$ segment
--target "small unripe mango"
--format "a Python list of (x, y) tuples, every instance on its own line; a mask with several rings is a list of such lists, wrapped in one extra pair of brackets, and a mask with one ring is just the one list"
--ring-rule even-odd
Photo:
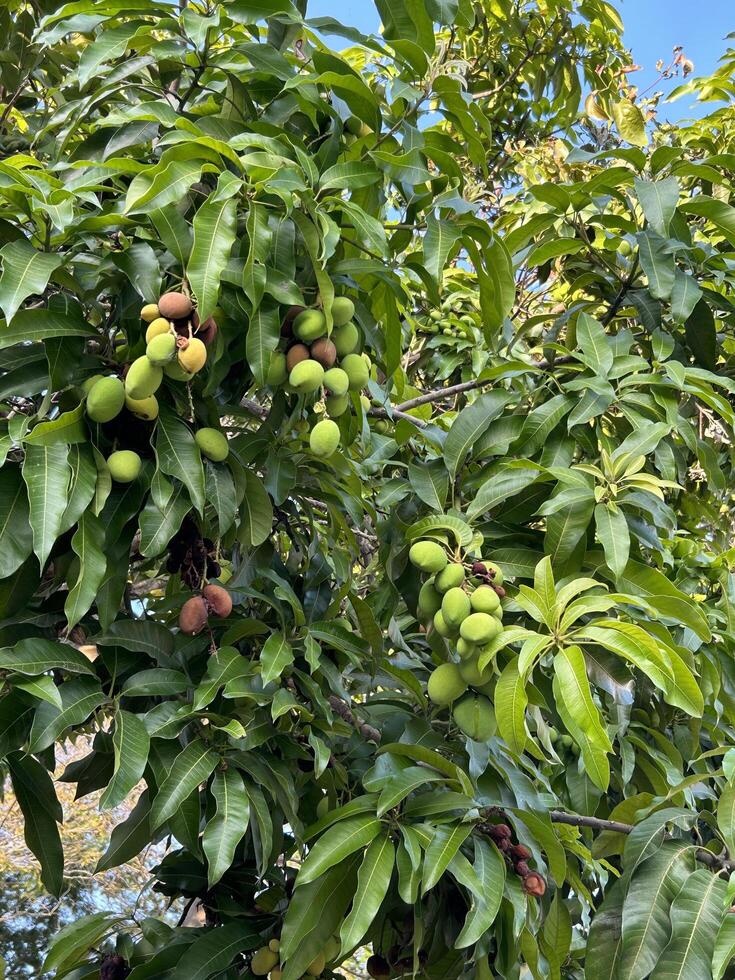
[(289, 384), (298, 392), (304, 394), (310, 393), (315, 391), (321, 386), (324, 379), (324, 370), (320, 364), (312, 359), (298, 362), (289, 375)]
[(445, 551), (439, 544), (433, 541), (417, 541), (411, 547), (409, 553), (409, 561), (420, 570), (429, 574), (438, 573), (447, 565), (448, 561)]
[(125, 387), (118, 377), (103, 377), (93, 385), (87, 397), (86, 412), (90, 419), (96, 422), (108, 422), (117, 416), (122, 409), (125, 401)]
[(334, 330), (331, 337), (336, 349), (337, 354), (340, 358), (345, 357), (355, 351), (359, 343), (360, 335), (357, 327), (353, 322), (349, 322), (344, 325)]
[(447, 639), (456, 636), (457, 630), (447, 625), (440, 608), (434, 615), (433, 620), (433, 625), (438, 634)]
[(486, 667), (484, 671), (480, 671), (477, 658), (468, 658), (459, 665), (460, 674), (465, 682), (474, 687), (480, 687), (487, 683), (492, 679), (493, 673), (492, 667)]
[(353, 317), (355, 310), (354, 304), (349, 297), (339, 296), (334, 299), (331, 312), (335, 329), (345, 326)]
[(196, 373), (204, 367), (207, 359), (207, 349), (204, 343), (197, 338), (192, 338), (188, 340), (187, 346), (179, 349), (178, 357), (178, 361), (183, 370), (192, 373)]
[(161, 367), (168, 363), (175, 356), (176, 350), (176, 340), (172, 333), (166, 332), (153, 337), (146, 347), (146, 355), (152, 364), (156, 366)]
[(325, 372), (323, 384), (326, 389), (333, 395), (339, 396), (347, 394), (350, 383), (349, 377), (345, 371), (338, 367), (333, 367)]
[(167, 319), (160, 317), (156, 317), (149, 325), (146, 331), (145, 338), (147, 344), (157, 336), (163, 335), (171, 332), (171, 327), (169, 322)]
[(161, 315), (157, 304), (146, 304), (141, 310), (140, 315), (142, 320), (147, 323), (150, 323), (154, 321)]
[(461, 586), (464, 581), (465, 576), (463, 567), (460, 563), (452, 562), (447, 565), (436, 577), (435, 584), (437, 591), (443, 594), (454, 588)]
[(250, 971), (256, 976), (266, 976), (277, 964), (279, 960), (278, 954), (273, 952), (266, 946), (256, 951), (252, 958), (250, 965)]
[(360, 395), (360, 402), (363, 412), (367, 413), (371, 406), (370, 398), (365, 395)]
[(460, 627), (460, 635), (469, 642), (479, 644), (483, 644), (488, 642), (501, 631), (501, 626), (497, 619), (487, 613), (477, 612), (470, 615), (463, 621)]
[(326, 337), (319, 339), (312, 344), (310, 348), (310, 356), (321, 364), (326, 369), (332, 368), (336, 362), (337, 352), (334, 343)]
[(419, 593), (417, 607), (418, 618), (422, 620), (430, 620), (441, 608), (442, 597), (436, 589), (433, 582), (427, 581), (422, 586)]
[(328, 396), (325, 400), (326, 413), (332, 418), (336, 418), (342, 415), (349, 408), (349, 396), (347, 394), (340, 396)]
[(350, 390), (359, 390), (367, 385), (369, 378), (369, 368), (360, 355), (352, 353), (341, 359), (340, 366), (347, 375), (349, 380), (349, 386)]
[(126, 395), (125, 398), (125, 405), (128, 410), (139, 418), (149, 421), (156, 419), (159, 413), (159, 406), (158, 401), (154, 395), (148, 397), (143, 399), (134, 399)]
[(197, 430), (195, 433), (195, 441), (202, 454), (211, 460), (217, 462), (221, 462), (225, 460), (229, 453), (229, 444), (225, 435), (217, 429), (205, 427)]
[(467, 691), (467, 685), (461, 676), (458, 665), (451, 663), (444, 663), (434, 669), (429, 678), (427, 688), (428, 697), (437, 705), (448, 705)]
[(490, 614), (494, 614), (500, 607), (500, 600), (495, 590), (488, 586), (483, 585), (478, 587), (470, 596), (472, 608), (475, 612), (482, 612)]
[(310, 447), (312, 452), (317, 456), (321, 458), (326, 458), (332, 455), (338, 447), (340, 439), (340, 431), (338, 425), (330, 419), (323, 419), (315, 425), (310, 434)]
[(125, 393), (130, 397), (137, 400), (144, 399), (155, 393), (162, 381), (163, 373), (161, 368), (152, 364), (146, 355), (142, 355), (131, 364), (125, 380)]
[(470, 643), (460, 636), (456, 644), (456, 650), (461, 659), (467, 659), (476, 655), (478, 651), (478, 648), (476, 644)]
[(268, 948), (273, 952), (279, 952), (280, 948), (280, 941), (274, 938), (270, 940), (268, 944)]
[(126, 483), (134, 481), (138, 476), (142, 466), (142, 462), (140, 457), (136, 452), (128, 450), (121, 450), (112, 453), (107, 459), (107, 463), (112, 479), (117, 482)]
[(455, 723), (466, 736), (475, 741), (488, 741), (496, 733), (496, 719), (492, 704), (486, 697), (475, 695), (464, 698), (454, 706), (452, 712)]
[(470, 599), (464, 591), (459, 586), (448, 590), (444, 595), (441, 608), (442, 614), (446, 623), (451, 627), (457, 628), (470, 615), (471, 611)]
[(306, 971), (307, 976), (314, 977), (319, 977), (324, 970), (326, 963), (326, 959), (323, 952), (320, 952), (307, 968)]
[(266, 379), (267, 384), (273, 387), (282, 385), (286, 380), (288, 376), (286, 355), (282, 352), (278, 351), (274, 351), (271, 356), (270, 362)]
[(193, 308), (191, 300), (181, 292), (167, 292), (160, 297), (158, 303), (158, 309), (161, 316), (171, 320), (182, 319), (188, 317), (191, 313)]
[(307, 309), (300, 313), (293, 321), (293, 330), (295, 335), (304, 342), (309, 343), (325, 335), (326, 331), (326, 318), (321, 310), (313, 309)]

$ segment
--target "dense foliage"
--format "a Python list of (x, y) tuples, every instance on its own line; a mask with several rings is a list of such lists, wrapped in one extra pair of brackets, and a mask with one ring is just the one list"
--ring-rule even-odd
[[(356, 948), (371, 944), (371, 977), (629, 980), (723, 978), (735, 953), (730, 856), (735, 846), (735, 580), (729, 571), (735, 379), (732, 56), (712, 79), (682, 79), (684, 90), (727, 101), (709, 120), (679, 128), (655, 124), (657, 97), (637, 96), (615, 8), (602, 0), (375, 0), (385, 30), (369, 38), (328, 18), (309, 19), (305, 0), (233, 0), (175, 5), (144, 0), (13, 0), (0, 11), (7, 50), (0, 62), (0, 411), (0, 757), (49, 893), (66, 890), (55, 778), (113, 808), (146, 787), (98, 860), (100, 872), (137, 858), (154, 840), (165, 847), (152, 888), (203, 909), (206, 925), (174, 927), (139, 912), (85, 915), (58, 935), (45, 964), (51, 975), (73, 979), (331, 976)], [(58, 772), (54, 746), (83, 733), (91, 752)], [(690, 75), (692, 64), (678, 51), (664, 76)]]

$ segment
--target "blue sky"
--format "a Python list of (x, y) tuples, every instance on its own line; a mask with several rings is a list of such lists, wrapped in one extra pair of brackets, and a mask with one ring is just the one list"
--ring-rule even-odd
[[(634, 78), (643, 90), (656, 78), (655, 63), (659, 58), (669, 59), (674, 45), (682, 45), (688, 57), (694, 61), (696, 74), (706, 74), (713, 70), (727, 46), (724, 36), (735, 30), (735, 0), (626, 0), (616, 2), (626, 26), (625, 39), (636, 60), (645, 69)], [(308, 16), (330, 16), (367, 32), (377, 29), (379, 20), (372, 0), (309, 0)], [(705, 112), (706, 108), (696, 106), (691, 99), (683, 98), (672, 104), (661, 107), (660, 118), (677, 119)]]

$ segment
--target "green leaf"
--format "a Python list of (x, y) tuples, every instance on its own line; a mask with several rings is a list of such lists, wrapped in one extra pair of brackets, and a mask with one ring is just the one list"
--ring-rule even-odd
[(715, 942), (724, 917), (727, 892), (727, 883), (704, 868), (690, 875), (671, 905), (671, 939), (650, 976), (650, 980), (690, 980), (695, 977), (709, 977), (712, 971), (712, 955)]
[(673, 256), (668, 250), (666, 241), (650, 232), (640, 232), (637, 236), (639, 247), (639, 258), (641, 266), (648, 280), (649, 292), (654, 299), (663, 300), (670, 300), (675, 281), (675, 272), (676, 268)]
[(86, 657), (67, 643), (55, 643), (51, 640), (45, 640), (40, 637), (32, 636), (24, 640), (20, 640), (12, 647), (0, 647), (0, 670), (16, 671), (20, 674), (42, 674), (49, 670), (65, 670), (73, 674), (94, 674), (94, 669)]
[(717, 821), (717, 826), (730, 853), (735, 853), (735, 785), (729, 782), (722, 791), (718, 800), (716, 813)]
[(198, 313), (202, 321), (211, 315), (218, 302), (221, 276), (229, 258), (235, 240), (237, 207), (233, 196), (239, 192), (241, 181), (225, 171), (220, 177), (217, 189), (213, 191), (197, 211), (193, 221), (193, 245), (187, 268), (187, 276), (198, 302)]
[(240, 540), (248, 547), (256, 547), (264, 542), (270, 536), (273, 520), (273, 507), (269, 496), (261, 479), (249, 469), (246, 475), (246, 488), (240, 511)]
[(368, 160), (360, 160), (334, 164), (323, 173), (320, 180), (321, 189), (346, 189), (351, 190), (372, 185), (381, 179), (380, 171)]
[(91, 607), (94, 601), (105, 575), (107, 564), (105, 556), (100, 546), (104, 539), (104, 532), (101, 520), (90, 511), (85, 511), (71, 542), (72, 549), (79, 559), (79, 570), (76, 581), (70, 590), (64, 606), (64, 612), (67, 619), (67, 629), (73, 628)]
[(659, 850), (636, 870), (624, 901), (622, 925), (622, 956), (621, 975), (631, 980), (644, 980), (654, 968), (671, 935), (670, 908), (674, 899), (694, 869), (694, 856), (691, 844), (674, 841), (664, 843)]
[(553, 980), (561, 980), (561, 968), (569, 953), (572, 939), (572, 924), (568, 909), (562, 898), (561, 893), (557, 890), (552, 901), (545, 920), (540, 943), (541, 947), (551, 967), (550, 973)]
[(530, 251), (527, 260), (529, 268), (540, 266), (559, 256), (575, 254), (583, 250), (586, 246), (584, 242), (578, 238), (568, 237), (566, 238), (555, 238), (551, 241), (543, 242), (533, 247)]
[(250, 318), (246, 339), (246, 356), (256, 382), (261, 385), (265, 385), (272, 353), (277, 347), (280, 337), (280, 318), (277, 306), (268, 303), (258, 307)]
[(229, 768), (216, 774), (212, 783), (211, 792), (216, 804), (216, 814), (208, 822), (203, 832), (202, 847), (208, 863), (208, 885), (211, 889), (222, 877), (232, 864), (236, 848), (246, 831), (250, 816), (250, 804), (241, 776), (237, 770)]
[(422, 886), (422, 896), (437, 884), (461, 846), (472, 831), (472, 826), (468, 824), (458, 824), (437, 828), (426, 850)]
[(448, 478), (446, 469), (440, 460), (433, 460), (429, 462), (410, 462), (408, 468), (409, 480), (414, 491), (420, 499), (432, 509), (443, 512), (448, 490)]
[(653, 181), (635, 177), (634, 181), (636, 193), (648, 223), (655, 233), (663, 238), (669, 237), (669, 229), (671, 221), (676, 211), (680, 190), (678, 180), (674, 177), (668, 177), (664, 179)]
[(293, 663), (294, 655), (292, 647), (282, 633), (273, 633), (266, 641), (260, 653), (261, 672), (263, 685), (279, 678), (286, 667)]
[(41, 880), (45, 887), (52, 895), (60, 896), (63, 885), (64, 856), (58, 826), (62, 819), (62, 810), (56, 796), (52, 780), (46, 769), (31, 756), (16, 753), (8, 757), (7, 761), (14, 793), (24, 819), (24, 837), (26, 844), (41, 865)]
[(613, 510), (610, 505), (598, 504), (594, 510), (597, 536), (602, 544), (608, 566), (616, 579), (621, 576), (628, 562), (630, 547), (630, 539), (627, 522), (623, 513), (620, 509)]
[(192, 238), (191, 229), (175, 203), (163, 208), (157, 209), (149, 213), (149, 217), (155, 228), (161, 241), (174, 256), (181, 266), (185, 266), (190, 256), (192, 245)]
[(381, 791), (378, 801), (376, 815), (380, 818), (387, 812), (395, 807), (404, 799), (420, 786), (430, 782), (442, 781), (441, 775), (421, 766), (409, 766), (390, 779)]
[(59, 253), (40, 252), (35, 249), (24, 239), (6, 243), (0, 250), (2, 261), (2, 272), (0, 276), (0, 308), (4, 312), (7, 322), (10, 323), (23, 302), (31, 295), (44, 295), (51, 274), (64, 262), (64, 256)]
[(696, 304), (685, 322), (685, 331), (687, 343), (699, 365), (707, 370), (714, 371), (716, 367), (717, 353), (717, 341), (715, 319), (709, 304), (701, 298)]
[(492, 925), (499, 911), (503, 896), (506, 873), (505, 861), (495, 847), (480, 838), (475, 838), (475, 870), (482, 886), (482, 900), (473, 894), (471, 908), (467, 914), (463, 927), (455, 943), (455, 947), (459, 949), (466, 948), (477, 943)]
[(134, 714), (118, 709), (115, 715), (115, 724), (113, 733), (114, 763), (113, 777), (100, 798), (100, 808), (104, 810), (121, 804), (142, 778), (148, 758), (150, 739), (144, 723)]
[(519, 756), (523, 753), (527, 738), (525, 714), (528, 703), (524, 677), (519, 674), (518, 666), (519, 658), (515, 657), (504, 668), (497, 682), (494, 701), (499, 732), (512, 752)]
[(189, 160), (172, 160), (164, 164), (160, 163), (134, 178), (129, 187), (125, 207), (125, 214), (141, 212), (159, 213), (162, 208), (179, 203), (195, 182), (199, 180), (204, 164), (202, 160), (187, 159)]
[(211, 929), (198, 937), (187, 950), (184, 956), (175, 966), (176, 980), (205, 980), (222, 974), (232, 962), (237, 954), (245, 950), (253, 949), (260, 945), (261, 939), (254, 927), (248, 923), (231, 922), (224, 925)]
[(685, 273), (677, 267), (675, 271), (675, 279), (671, 297), (671, 312), (673, 320), (677, 323), (684, 323), (688, 321), (699, 302), (702, 295), (702, 291), (694, 276)]
[(579, 646), (570, 646), (560, 649), (554, 659), (555, 678), (558, 682), (560, 692), (567, 712), (577, 727), (600, 749), (604, 752), (612, 751), (610, 740), (599, 712), (592, 699), (583, 653)]
[(29, 519), (29, 507), (27, 491), (19, 467), (6, 464), (0, 468), (0, 579), (4, 579), (16, 572), (23, 564), (31, 553), (33, 545), (33, 534)]
[(735, 915), (726, 915), (718, 934), (713, 957), (713, 980), (721, 980), (735, 956)]
[(444, 446), (444, 461), (451, 478), (454, 479), (468, 453), (493, 420), (497, 418), (509, 400), (509, 395), (504, 392), (490, 392), (481, 395), (470, 405), (463, 409), (455, 419), (448, 432)]
[(59, 930), (54, 936), (42, 967), (44, 973), (51, 970), (58, 971), (57, 975), (62, 975), (83, 962), (90, 949), (98, 946), (103, 938), (121, 918), (110, 912), (98, 912), (83, 916)]
[(220, 759), (219, 755), (211, 749), (201, 739), (196, 738), (187, 745), (175, 759), (170, 771), (159, 788), (153, 802), (150, 818), (152, 830), (156, 829), (172, 817), (181, 805), (214, 770)]
[(646, 130), (644, 117), (640, 108), (635, 104), (624, 98), (612, 105), (612, 113), (619, 134), (623, 140), (635, 146), (645, 147), (648, 143), (648, 136)]
[(436, 282), (440, 283), (447, 262), (455, 247), (462, 238), (462, 230), (452, 222), (437, 218), (434, 214), (430, 214), (427, 219), (426, 233), (423, 240), (424, 258), (424, 265), (426, 269)]
[(29, 748), (31, 752), (37, 753), (49, 747), (69, 728), (80, 724), (85, 721), (94, 710), (105, 701), (105, 695), (97, 681), (91, 678), (84, 677), (73, 679), (62, 684), (58, 687), (63, 706), (61, 710), (46, 702), (39, 704), (35, 714), (31, 731)]
[(136, 804), (124, 821), (113, 828), (108, 847), (99, 859), (95, 868), (95, 873), (99, 873), (126, 863), (138, 855), (151, 840), (150, 823), (150, 804), (148, 790), (144, 790)]
[(112, 624), (107, 631), (94, 637), (94, 641), (97, 645), (119, 646), (134, 653), (145, 653), (155, 661), (161, 656), (165, 657), (173, 655), (173, 636), (170, 630), (160, 624), (150, 620), (145, 621), (121, 620)]
[(197, 711), (211, 703), (220, 689), (229, 681), (248, 674), (250, 669), (250, 662), (235, 649), (231, 647), (222, 647), (208, 658), (206, 674), (195, 690), (192, 705), (193, 710)]
[(731, 243), (735, 243), (735, 207), (723, 201), (716, 200), (704, 194), (700, 194), (680, 205), (679, 210), (684, 213), (707, 218)]
[(33, 534), (33, 547), (42, 569), (60, 532), (63, 517), (67, 504), (71, 472), (68, 462), (69, 447), (64, 444), (49, 445), (27, 445), (22, 472), (28, 491), (30, 522)]
[(381, 823), (373, 816), (366, 814), (349, 818), (338, 823), (320, 837), (310, 850), (300, 868), (296, 882), (298, 888), (313, 881), (336, 864), (368, 845), (380, 833)]
[(87, 428), (84, 419), (84, 405), (81, 404), (71, 411), (63, 413), (53, 420), (47, 421), (34, 425), (24, 440), (25, 444), (42, 445), (53, 445), (57, 443), (62, 443), (70, 445), (86, 442), (88, 438)]
[(365, 935), (376, 916), (387, 893), (393, 870), (395, 858), (395, 848), (389, 835), (385, 833), (378, 836), (369, 844), (359, 871), (357, 888), (349, 914), (344, 921), (340, 930), (341, 949), (346, 952), (356, 947)]
[(577, 321), (577, 341), (585, 357), (585, 363), (594, 371), (597, 376), (606, 377), (613, 364), (613, 352), (604, 329), (600, 323), (586, 313), (581, 313)]
[(18, 312), (14, 318), (12, 326), (0, 329), (0, 351), (21, 343), (43, 341), (49, 338), (86, 336), (93, 335), (97, 332), (79, 316), (63, 314), (54, 310), (30, 309)]
[(193, 504), (199, 512), (203, 513), (205, 500), (204, 485), (204, 473), (200, 453), (191, 431), (187, 425), (175, 416), (169, 409), (161, 410), (156, 430), (156, 451), (159, 469), (164, 473), (175, 478), (185, 485)]
[(173, 669), (163, 668), (153, 668), (146, 670), (140, 671), (126, 678), (122, 687), (122, 692), (126, 697), (145, 696), (170, 696), (182, 693), (188, 688), (189, 683), (185, 675), (181, 672)]
[(593, 915), (585, 958), (585, 980), (620, 980), (619, 970), (622, 953), (622, 915), (624, 892), (622, 883), (617, 881), (607, 890), (602, 903)]

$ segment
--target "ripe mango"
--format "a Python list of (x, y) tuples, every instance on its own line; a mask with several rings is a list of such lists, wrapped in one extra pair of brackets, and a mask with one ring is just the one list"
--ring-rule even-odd
[(290, 373), (296, 365), (302, 361), (308, 360), (310, 356), (309, 349), (303, 344), (294, 344), (288, 351), (286, 355), (286, 368), (288, 373)]
[(185, 348), (179, 348), (178, 361), (183, 370), (192, 373), (196, 373), (204, 367), (207, 359), (207, 350), (205, 344), (197, 338), (191, 338)]
[(471, 614), (471, 607), (470, 600), (466, 593), (459, 586), (448, 590), (443, 597), (441, 609), (444, 619), (448, 626), (458, 628), (463, 621)]
[(197, 430), (195, 433), (195, 441), (202, 454), (212, 461), (221, 462), (225, 460), (229, 453), (229, 444), (225, 435), (220, 431), (214, 428), (205, 427)]
[(330, 339), (323, 337), (314, 342), (310, 348), (310, 356), (317, 361), (326, 369), (332, 368), (336, 362), (337, 352), (334, 344)]
[(337, 423), (329, 419), (323, 419), (316, 424), (311, 432), (309, 441), (311, 450), (315, 455), (321, 458), (326, 458), (330, 456), (335, 452), (339, 445), (340, 437), (340, 431)]
[(90, 419), (96, 422), (108, 422), (117, 416), (122, 409), (125, 401), (125, 387), (118, 377), (103, 377), (93, 385), (87, 396), (86, 411)]
[(134, 399), (126, 395), (125, 398), (125, 406), (131, 413), (142, 419), (151, 421), (157, 418), (159, 413), (159, 406), (158, 401), (154, 395), (149, 396), (143, 399)]
[(162, 381), (163, 373), (161, 368), (152, 364), (146, 355), (142, 355), (131, 364), (125, 380), (125, 393), (130, 397), (137, 400), (144, 399), (155, 393)]
[(469, 642), (480, 644), (488, 643), (492, 639), (503, 629), (497, 619), (487, 613), (477, 612), (468, 616), (462, 623), (460, 627), (460, 635)]
[(444, 663), (434, 669), (429, 678), (427, 688), (428, 697), (437, 705), (448, 705), (467, 691), (467, 685), (461, 676), (458, 665), (452, 663)]
[(167, 292), (160, 297), (157, 305), (161, 316), (173, 320), (186, 318), (191, 314), (193, 307), (192, 303), (189, 297), (179, 292)]
[(128, 450), (121, 450), (112, 453), (107, 459), (107, 463), (112, 479), (117, 482), (126, 483), (134, 481), (139, 474), (142, 466), (142, 462), (140, 457), (136, 452)]
[(184, 603), (180, 611), (178, 622), (180, 630), (188, 635), (196, 635), (202, 631), (208, 622), (208, 612), (206, 604), (204, 600), (201, 596), (193, 596)]
[(335, 418), (343, 414), (349, 408), (349, 396), (347, 394), (340, 396), (332, 395), (325, 398), (325, 405), (327, 413), (330, 417)]
[(359, 343), (360, 337), (359, 331), (356, 325), (351, 321), (334, 330), (332, 334), (331, 338), (335, 346), (338, 357), (342, 358), (354, 352)]
[(256, 976), (265, 976), (278, 964), (279, 960), (278, 954), (273, 952), (266, 946), (257, 950), (253, 956), (250, 965), (250, 971)]
[(437, 591), (443, 594), (454, 588), (461, 586), (464, 581), (465, 576), (463, 567), (460, 563), (452, 562), (447, 565), (436, 577), (435, 584)]
[(154, 321), (161, 315), (157, 304), (146, 304), (141, 310), (140, 315), (142, 320), (147, 323), (150, 323)]
[(359, 390), (366, 386), (369, 380), (369, 368), (360, 355), (352, 353), (343, 358), (340, 363), (340, 367), (348, 376), (350, 390)]
[(339, 328), (345, 326), (353, 317), (355, 310), (354, 302), (347, 297), (339, 296), (334, 299), (332, 307), (332, 315), (334, 327)]
[(478, 659), (473, 657), (462, 661), (459, 667), (460, 673), (464, 681), (468, 684), (474, 687), (480, 687), (490, 681), (493, 675), (493, 670), (491, 666), (486, 667), (484, 671), (480, 671), (478, 664)]
[(172, 360), (176, 352), (176, 340), (172, 333), (166, 332), (153, 337), (146, 347), (146, 355), (152, 364), (159, 367), (163, 367), (167, 363)]
[(485, 742), (492, 738), (496, 731), (496, 719), (492, 704), (488, 698), (480, 695), (473, 695), (462, 699), (452, 709), (453, 719), (462, 732), (469, 738), (475, 741)]
[(326, 318), (321, 310), (313, 309), (308, 309), (301, 312), (293, 321), (293, 330), (295, 335), (304, 342), (309, 343), (318, 339), (326, 334)]
[(415, 542), (411, 547), (409, 553), (409, 561), (421, 571), (430, 574), (440, 572), (447, 564), (448, 560), (444, 550), (437, 542), (424, 540)]
[(145, 338), (147, 344), (155, 337), (168, 333), (172, 330), (171, 329), (170, 323), (166, 318), (156, 317), (149, 325), (146, 331)]
[(419, 620), (431, 620), (441, 607), (442, 597), (436, 589), (433, 581), (427, 581), (422, 586), (419, 593), (417, 605), (417, 612)]
[(500, 608), (500, 600), (495, 590), (488, 586), (483, 585), (478, 587), (470, 596), (470, 600), (472, 608), (475, 612), (481, 612), (493, 614)]
[(267, 384), (274, 387), (282, 385), (286, 380), (288, 376), (286, 361), (286, 355), (282, 352), (278, 351), (274, 351), (271, 356), (270, 362), (266, 379)]
[(338, 367), (333, 367), (326, 371), (324, 375), (324, 387), (333, 395), (339, 396), (347, 394), (349, 388), (350, 382), (348, 375), (344, 370)]
[(323, 383), (325, 372), (321, 365), (315, 361), (310, 359), (298, 362), (289, 375), (289, 383), (294, 389), (300, 393), (305, 394), (316, 391)]

